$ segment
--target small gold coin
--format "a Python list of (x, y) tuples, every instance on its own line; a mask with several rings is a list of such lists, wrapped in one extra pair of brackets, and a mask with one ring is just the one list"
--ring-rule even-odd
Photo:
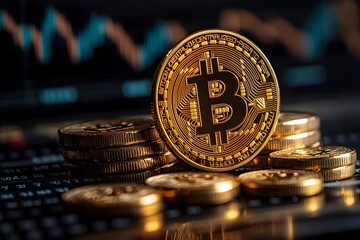
[(321, 192), (323, 188), (323, 181), (321, 177), (318, 173), (307, 171), (296, 170), (278, 169), (273, 169), (269, 170), (262, 170), (245, 173), (239, 175), (239, 179), (241, 184), (241, 191), (246, 194), (254, 196), (265, 197), (274, 197), (297, 196), (310, 196), (315, 195)]
[(279, 114), (280, 94), (277, 79), (269, 61), (257, 46), (247, 38), (236, 33), (223, 30), (214, 29), (201, 31), (190, 35), (175, 46), (166, 56), (160, 65), (154, 77), (152, 111), (154, 120), (163, 139), (175, 156), (193, 166), (202, 170), (213, 171), (227, 171), (240, 167), (255, 157), (265, 145), (275, 129)]
[(159, 190), (165, 201), (170, 203), (185, 204), (222, 204), (230, 201), (237, 195), (239, 191), (238, 187), (239, 183), (233, 175), (222, 173), (189, 172), (180, 172), (174, 173), (164, 174), (148, 178), (146, 184)]
[(131, 173), (143, 171), (156, 168), (173, 162), (177, 160), (169, 151), (165, 153), (148, 157), (135, 159), (126, 161), (108, 162), (95, 162), (83, 161), (69, 160), (65, 159), (65, 166), (69, 168), (74, 174), (75, 172), (81, 175), (93, 175), (112, 174)]
[(109, 162), (124, 161), (137, 158), (150, 156), (155, 154), (159, 154), (163, 153), (167, 151), (165, 144), (160, 140), (156, 140), (156, 141), (144, 143), (137, 145), (132, 145), (114, 148), (92, 149), (68, 149), (63, 148), (63, 154), (66, 159), (75, 160), (84, 160), (102, 162)]
[(128, 184), (102, 184), (98, 185), (92, 185), (76, 188), (62, 194), (62, 199), (69, 207), (79, 211), (86, 215), (113, 216), (123, 215), (136, 216), (149, 216), (159, 212), (162, 208), (162, 200), (160, 195), (156, 191), (156, 190), (144, 185)]
[(320, 146), (318, 147), (296, 149), (282, 150), (271, 153), (270, 152), (271, 164), (273, 167), (282, 168), (299, 169), (310, 170), (315, 170), (325, 168), (333, 168), (351, 164), (355, 163), (357, 156), (355, 149), (341, 146)]
[(316, 115), (311, 113), (299, 112), (288, 112), (284, 111), (286, 112), (281, 112), (279, 118), (275, 131), (273, 135), (290, 135), (317, 130), (320, 128), (320, 117)]
[(317, 144), (320, 140), (321, 139), (321, 135), (320, 131), (316, 130), (317, 131), (313, 131), (296, 134), (287, 136), (275, 136), (277, 137), (272, 136), (271, 138), (263, 149), (261, 154), (269, 153), (275, 151), (286, 149), (288, 149), (303, 148), (312, 146), (313, 144)]
[(354, 164), (350, 164), (345, 166), (338, 167), (330, 169), (322, 169), (318, 170), (319, 174), (323, 177), (324, 181), (324, 182), (328, 182), (346, 179), (352, 177), (355, 173), (356, 171), (356, 167), (355, 162)]
[(58, 129), (58, 143), (64, 147), (89, 148), (104, 148), (128, 145), (142, 143), (148, 141), (154, 140), (160, 137), (151, 120), (147, 119), (125, 119), (121, 120), (109, 120), (86, 122), (72, 125)]

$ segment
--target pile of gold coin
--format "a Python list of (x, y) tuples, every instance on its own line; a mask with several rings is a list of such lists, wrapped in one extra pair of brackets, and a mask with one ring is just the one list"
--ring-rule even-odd
[(58, 139), (59, 143), (62, 147), (65, 163), (71, 175), (96, 176), (104, 176), (117, 182), (132, 182), (143, 183), (147, 177), (166, 172), (177, 160), (167, 149), (163, 141), (159, 139), (159, 135), (151, 120), (145, 119), (128, 119), (126, 120), (108, 120), (87, 122), (76, 124), (59, 129), (58, 134)]
[[(259, 48), (248, 39), (234, 32), (214, 29), (197, 32), (187, 37), (171, 49), (160, 64), (154, 77), (151, 107), (153, 121), (141, 119), (102, 121), (77, 124), (60, 129), (58, 134), (67, 166), (71, 174), (91, 176), (97, 175), (110, 177), (117, 182), (129, 182), (145, 183), (149, 186), (123, 185), (99, 185), (74, 189), (63, 195), (63, 200), (69, 205), (85, 212), (91, 207), (97, 213), (142, 216), (154, 214), (160, 210), (160, 198), (171, 204), (222, 204), (230, 201), (238, 195), (240, 185), (242, 193), (258, 197), (276, 197), (297, 196), (304, 197), (318, 195), (323, 189), (323, 182), (337, 180), (351, 177), (355, 171), (356, 153), (354, 149), (342, 147), (320, 147), (320, 118), (314, 114), (298, 112), (280, 112), (280, 92), (276, 76), (269, 61)], [(219, 172), (235, 170), (244, 167), (258, 168), (263, 170), (244, 173), (238, 176)], [(173, 166), (180, 162), (185, 163), (203, 172), (179, 172), (179, 168)], [(272, 167), (282, 169), (264, 169)]]
[(255, 169), (266, 169), (271, 167), (269, 161), (269, 153), (280, 150), (319, 146), (321, 138), (320, 125), (320, 117), (312, 113), (284, 111), (280, 113), (279, 119), (274, 132), (269, 140), (265, 146), (256, 158), (244, 166)]
[(297, 149), (283, 150), (277, 151), (270, 154), (270, 158), (271, 166), (275, 168), (297, 169), (318, 172), (322, 177), (325, 182), (340, 180), (352, 177), (355, 173), (356, 167), (355, 163), (357, 158), (356, 150), (350, 147), (336, 146), (320, 146), (316, 147), (313, 147)]

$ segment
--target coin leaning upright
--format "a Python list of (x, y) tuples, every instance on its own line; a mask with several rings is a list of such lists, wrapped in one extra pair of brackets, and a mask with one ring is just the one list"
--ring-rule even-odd
[(268, 60), (258, 47), (248, 39), (234, 32), (213, 29), (197, 32), (187, 37), (170, 50), (158, 68), (154, 78), (153, 91), (152, 113), (159, 132), (173, 154), (194, 167), (209, 171), (228, 171), (244, 165), (256, 156), (266, 144), (275, 129), (279, 115), (280, 95), (277, 79), (273, 70)]

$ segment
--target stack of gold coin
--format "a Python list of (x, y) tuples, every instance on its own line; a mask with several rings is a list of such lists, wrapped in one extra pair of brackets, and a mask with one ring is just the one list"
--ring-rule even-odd
[(151, 120), (145, 119), (128, 119), (124, 120), (113, 120), (95, 121), (76, 124), (59, 129), (58, 134), (58, 140), (63, 149), (63, 153), (65, 160), (65, 164), (68, 168), (71, 175), (98, 176), (100, 175), (118, 182), (144, 182), (146, 178), (161, 173), (165, 172), (169, 165), (175, 162), (176, 158), (168, 151), (163, 142), (159, 138), (159, 134), (153, 125)]
[(245, 167), (253, 168), (258, 169), (265, 169), (270, 168), (269, 159), (269, 153), (280, 150), (288, 149), (292, 149), (316, 146), (320, 145), (321, 136), (320, 129), (320, 118), (316, 115), (310, 113), (300, 112), (289, 112), (285, 111), (280, 113), (279, 119), (275, 130), (268, 142), (257, 157), (252, 161), (245, 165)]
[(325, 182), (340, 180), (352, 177), (355, 173), (356, 168), (355, 164), (357, 155), (355, 149), (341, 146), (321, 146), (317, 147), (311, 147), (307, 148), (283, 150), (274, 152), (270, 154), (270, 158), (271, 166), (276, 168), (297, 169), (314, 171), (319, 173), (323, 178)]

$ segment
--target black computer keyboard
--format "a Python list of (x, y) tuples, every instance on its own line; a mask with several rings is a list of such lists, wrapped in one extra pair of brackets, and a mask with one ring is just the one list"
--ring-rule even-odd
[[(279, 207), (292, 207), (304, 206), (305, 211), (319, 204), (335, 202), (339, 204), (357, 204), (359, 192), (359, 168), (352, 179), (331, 183), (326, 183), (324, 193), (318, 196), (303, 199), (295, 197), (287, 198), (265, 198), (261, 199), (240, 197), (227, 204), (218, 206), (186, 206), (182, 207), (166, 206), (163, 212), (150, 218), (136, 219), (125, 217), (114, 217), (92, 218), (83, 216), (65, 209), (61, 201), (61, 194), (75, 187), (106, 182), (102, 177), (69, 177), (63, 165), (63, 158), (60, 153), (60, 148), (55, 144), (47, 144), (42, 146), (18, 150), (7, 150), (0, 153), (0, 167), (1, 171), (0, 182), (0, 239), (66, 239), (83, 236), (92, 236), (96, 233), (109, 233), (116, 231), (116, 237), (125, 236), (129, 238), (146, 239), (150, 236), (153, 239), (164, 238), (168, 229), (177, 224), (189, 222), (218, 220), (222, 218), (226, 219), (237, 211), (239, 215), (253, 212), (259, 214), (263, 211), (274, 208), (278, 211)], [(323, 136), (323, 144), (330, 145), (341, 145), (352, 146), (360, 150), (360, 133), (350, 133), (346, 134), (337, 134), (330, 136)], [(346, 196), (344, 194), (349, 195), (353, 194), (354, 202), (342, 203)]]

